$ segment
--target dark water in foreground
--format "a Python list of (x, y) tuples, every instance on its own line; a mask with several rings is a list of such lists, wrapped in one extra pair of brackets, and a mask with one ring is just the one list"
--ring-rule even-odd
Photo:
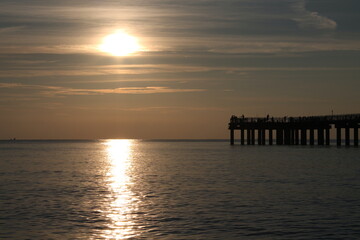
[(0, 239), (7, 239), (360, 239), (360, 148), (282, 146), (229, 146), (227, 142), (197, 141), (171, 141), (105, 140), (101, 141), (48, 141), (0, 142)]

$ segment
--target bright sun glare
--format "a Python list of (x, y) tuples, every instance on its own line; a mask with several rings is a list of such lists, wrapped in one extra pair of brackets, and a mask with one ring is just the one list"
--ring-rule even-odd
[(134, 223), (132, 220), (132, 212), (135, 211), (137, 204), (137, 200), (129, 186), (133, 183), (129, 173), (131, 170), (132, 160), (133, 160), (132, 156), (134, 141), (123, 139), (116, 139), (112, 140), (107, 140), (104, 144), (106, 147), (110, 168), (108, 173), (109, 179), (109, 187), (112, 192), (110, 205), (106, 212), (108, 217), (111, 221), (109, 228), (103, 232), (103, 238), (108, 239), (125, 239), (134, 237), (137, 233), (134, 229)]
[(110, 54), (114, 56), (126, 56), (136, 52), (140, 50), (140, 46), (136, 38), (124, 32), (124, 31), (119, 30), (114, 33), (109, 35), (104, 38), (102, 43), (99, 47), (99, 50)]

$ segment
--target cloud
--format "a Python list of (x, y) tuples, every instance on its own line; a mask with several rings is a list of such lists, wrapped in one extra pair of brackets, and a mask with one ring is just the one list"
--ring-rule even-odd
[[(56, 86), (33, 85), (29, 85), (17, 83), (0, 83), (0, 89), (33, 90), (37, 92), (37, 95), (46, 96), (50, 97), (53, 96), (87, 95), (93, 95), (116, 94), (147, 94), (170, 93), (198, 92), (206, 91), (203, 89), (177, 89), (159, 86), (139, 87), (130, 87), (107, 89), (85, 89), (71, 88)], [(33, 91), (30, 95), (34, 95)], [(14, 94), (13, 92), (7, 95)], [(15, 93), (16, 95), (20, 93)]]
[(15, 26), (13, 27), (4, 27), (0, 28), (0, 34), (3, 34), (15, 32), (19, 31), (25, 27), (23, 26)]
[[(347, 44), (344, 37), (341, 42), (333, 44), (324, 44), (323, 40), (318, 44), (309, 45), (307, 39), (311, 36), (297, 29), (296, 24), (302, 29), (325, 30), (334, 30), (338, 26), (335, 21), (314, 11), (307, 10), (305, 0), (225, 0), (180, 1), (161, 0), (143, 2), (135, 0), (131, 1), (122, 1), (104, 0), (99, 4), (93, 0), (86, 1), (80, 0), (75, 3), (71, 1), (24, 1), (20, 4), (7, 3), (0, 12), (0, 21), (9, 22), (9, 26), (18, 25), (26, 26), (15, 37), (7, 40), (0, 40), (0, 52), (11, 54), (39, 53), (58, 54), (67, 54), (74, 53), (100, 55), (97, 48), (104, 36), (119, 28), (123, 28), (139, 38), (139, 42), (148, 50), (138, 53), (139, 56), (170, 55), (188, 54), (189, 56), (201, 53), (232, 53), (236, 54), (249, 53), (274, 53), (310, 51), (347, 50), (352, 46)], [(297, 42), (289, 37), (296, 36)]]
[(293, 8), (297, 14), (297, 16), (292, 20), (295, 20), (300, 28), (307, 29), (328, 30), (335, 30), (337, 27), (337, 23), (333, 20), (321, 15), (317, 12), (311, 12), (306, 9), (306, 5), (305, 0), (299, 0), (294, 3)]
[[(0, 70), (0, 78), (17, 77), (31, 77), (62, 76), (62, 77), (69, 76), (118, 76), (125, 75), (123, 76), (136, 75), (145, 75), (149, 76), (158, 74), (175, 73), (188, 73), (205, 72), (217, 70), (228, 70), (221, 67), (191, 66), (179, 63), (175, 65), (165, 64), (147, 64), (115, 65), (97, 66), (95, 65), (70, 67), (66, 66), (53, 66), (47, 67), (37, 66), (43, 62), (27, 62), (21, 61), (14, 61), (13, 64), (17, 64), (19, 66), (14, 69), (9, 68), (9, 69)], [(156, 81), (164, 80), (168, 81), (168, 79), (161, 79), (157, 76)], [(120, 81), (120, 79), (116, 79), (115, 81)]]
[[(226, 109), (219, 107), (194, 107), (186, 106), (188, 107), (170, 106), (153, 106), (151, 107), (132, 107), (122, 108), (116, 107), (115, 109), (118, 111), (127, 111), (142, 112), (147, 111), (151, 112), (155, 111), (162, 112), (177, 112), (182, 111), (180, 112), (189, 111), (196, 111), (194, 112), (202, 111), (211, 112), (209, 111), (215, 112), (213, 111), (222, 112), (226, 111)], [(104, 110), (103, 106), (100, 108), (96, 110)], [(113, 106), (107, 110), (114, 110)], [(93, 107), (90, 109), (94, 109)]]

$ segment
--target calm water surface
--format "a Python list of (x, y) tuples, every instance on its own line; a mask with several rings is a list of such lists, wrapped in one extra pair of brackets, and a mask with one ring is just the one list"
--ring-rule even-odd
[(360, 148), (281, 146), (229, 146), (228, 142), (216, 141), (152, 141), (130, 140), (101, 140), (97, 141), (34, 141), (0, 142), (0, 239), (7, 239), (360, 239)]

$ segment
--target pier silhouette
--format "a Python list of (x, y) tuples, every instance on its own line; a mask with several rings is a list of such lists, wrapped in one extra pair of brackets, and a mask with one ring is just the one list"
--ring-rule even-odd
[[(249, 145), (255, 145), (256, 140), (259, 145), (265, 145), (267, 136), (269, 146), (275, 143), (278, 145), (315, 145), (315, 132), (317, 135), (316, 139), (318, 145), (330, 145), (330, 131), (333, 125), (336, 130), (336, 140), (337, 146), (342, 146), (342, 132), (345, 132), (345, 145), (350, 147), (350, 132), (353, 132), (353, 145), (358, 146), (359, 142), (358, 131), (360, 123), (360, 114), (346, 114), (342, 115), (309, 116), (303, 117), (289, 117), (275, 118), (268, 115), (264, 118), (254, 117), (238, 117), (234, 115), (230, 118), (229, 126), (230, 134), (230, 144), (234, 146), (235, 140), (235, 130), (240, 130), (240, 144), (245, 146), (245, 139), (248, 146)], [(245, 131), (246, 133), (246, 140), (245, 137)], [(275, 136), (273, 135), (275, 131)]]

